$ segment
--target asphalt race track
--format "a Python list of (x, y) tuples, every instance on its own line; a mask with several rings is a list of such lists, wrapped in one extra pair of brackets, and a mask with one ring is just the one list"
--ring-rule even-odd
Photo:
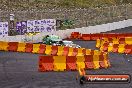
[[(76, 80), (77, 71), (71, 72), (38, 72), (38, 54), (25, 53), (11, 52), (6, 52), (0, 51), (0, 88), (132, 88), (132, 83), (126, 84), (88, 84), (80, 85)], [(109, 56), (112, 67), (108, 68), (110, 69), (91, 70), (87, 70), (87, 73), (90, 74), (130, 74), (132, 77), (132, 55), (126, 55), (114, 53), (110, 53), (110, 55)], [(86, 48), (96, 49), (95, 46), (95, 41), (72, 41), (79, 45)], [(130, 28), (126, 28), (129, 29), (129, 32), (132, 32), (132, 31), (130, 31), (131, 26)], [(127, 30), (126, 31), (127, 33)]]
[(130, 27), (123, 28), (118, 30), (119, 29), (115, 30), (113, 30), (105, 33), (132, 33), (132, 26)]

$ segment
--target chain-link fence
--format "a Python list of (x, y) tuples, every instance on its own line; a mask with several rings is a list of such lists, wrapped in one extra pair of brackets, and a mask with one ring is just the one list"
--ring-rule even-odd
[(44, 10), (33, 10), (17, 11), (0, 11), (0, 21), (9, 21), (9, 16), (10, 14), (14, 14), (15, 16), (15, 22), (20, 21), (32, 20), (47, 19), (54, 18), (52, 19), (63, 20), (69, 19), (67, 20), (73, 20), (73, 24), (74, 23), (72, 27), (70, 28), (77, 28), (89, 26), (94, 25), (103, 24), (108, 23), (115, 22), (127, 19), (131, 19), (132, 17), (132, 4), (128, 4), (126, 5), (112, 6), (108, 7), (98, 8), (79, 9), (54, 9), (50, 10), (52, 9)]

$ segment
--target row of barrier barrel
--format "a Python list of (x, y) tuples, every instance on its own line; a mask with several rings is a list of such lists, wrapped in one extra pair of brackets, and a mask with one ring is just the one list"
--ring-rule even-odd
[(106, 68), (110, 67), (110, 63), (107, 55), (86, 55), (84, 56), (40, 56), (39, 59), (39, 70), (40, 72), (51, 71), (71, 71), (78, 70), (79, 67), (86, 69), (93, 69)]
[(107, 42), (107, 43), (120, 44), (132, 45), (132, 37), (127, 37), (123, 38), (107, 38), (97, 39), (96, 42), (96, 47), (98, 48), (102, 45)]
[(9, 51), (25, 52), (36, 53), (41, 54), (52, 55), (56, 55), (60, 56), (58, 55), (71, 56), (77, 56), (92, 55), (97, 55), (102, 54), (104, 53), (98, 50), (94, 50), (82, 48), (76, 48), (61, 46), (56, 46), (41, 44), (24, 43), (13, 42), (0, 42), (0, 46), (3, 46), (1, 47), (0, 48), (0, 50)]
[(49, 56), (40, 56), (39, 59), (39, 71), (43, 72), (44, 71), (59, 71), (76, 70), (81, 67), (82, 68), (89, 69), (93, 69), (106, 68), (110, 67), (110, 63), (109, 61), (108, 54), (107, 52), (103, 52), (98, 50), (94, 50), (82, 48), (74, 48), (62, 46), (56, 46), (41, 44), (24, 43), (12, 42), (2, 42), (1, 40), (0, 45), (0, 50), (9, 51), (26, 52), (32, 53), (45, 54)]
[(128, 54), (132, 54), (132, 45), (122, 44), (116, 44), (108, 43), (104, 43), (100, 48), (101, 51), (110, 52), (123, 53)]
[(121, 39), (115, 38), (111, 38), (97, 39), (96, 43), (96, 47), (99, 48), (100, 48), (101, 51), (110, 52), (124, 53), (127, 54), (132, 54), (132, 37), (128, 37), (124, 38), (119, 38)]
[(78, 32), (72, 32), (69, 38), (67, 39), (74, 39), (87, 40), (95, 40), (103, 38), (121, 38), (128, 37), (132, 37), (132, 33), (103, 33), (89, 34), (82, 34)]

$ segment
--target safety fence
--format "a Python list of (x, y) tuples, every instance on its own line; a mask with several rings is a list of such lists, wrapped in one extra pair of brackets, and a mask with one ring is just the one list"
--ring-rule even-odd
[(97, 39), (96, 43), (96, 47), (99, 48), (100, 48), (101, 51), (110, 52), (124, 53), (127, 54), (132, 54), (132, 37), (126, 37), (124, 38), (111, 38)]
[(76, 48), (61, 46), (56, 46), (41, 44), (24, 43), (14, 42), (2, 42), (1, 40), (0, 45), (0, 50), (9, 51), (22, 52), (31, 53), (44, 54), (47, 56), (40, 56), (39, 59), (39, 71), (58, 71), (73, 70), (77, 70), (79, 68), (92, 69), (107, 68), (111, 65), (110, 64), (108, 56), (108, 53), (99, 51), (100, 50), (94, 50), (82, 48)]
[(69, 38), (67, 39), (74, 39), (87, 40), (95, 40), (100, 39), (105, 37), (106, 38), (121, 38), (128, 37), (132, 37), (132, 33), (103, 33), (89, 34), (82, 34), (78, 32), (72, 32)]
[(0, 44), (1, 48), (0, 46), (0, 50), (7, 51), (13, 51), (20, 52), (35, 53), (41, 54), (52, 55), (56, 55), (60, 56), (58, 55), (69, 56), (77, 56), (92, 55), (98, 55), (105, 54), (105, 53), (98, 50), (94, 50), (82, 48), (75, 48), (63, 46), (55, 46), (43, 44), (38, 44), (26, 43), (10, 42), (2, 42), (1, 40)]
[(96, 42), (96, 47), (99, 48), (102, 44), (106, 43), (117, 44), (125, 44), (132, 45), (132, 37), (130, 37), (118, 38), (112, 37), (114, 38), (107, 38), (97, 39)]
[(110, 67), (110, 64), (107, 54), (103, 55), (93, 55), (77, 56), (40, 56), (39, 59), (39, 70), (40, 72), (51, 71), (74, 71), (79, 69), (80, 67), (86, 69), (93, 69), (106, 68)]
[(98, 33), (94, 34), (82, 34), (78, 32), (72, 32), (69, 38), (67, 39), (71, 39), (86, 40), (96, 40), (96, 47), (101, 49), (100, 50), (100, 51), (111, 52), (115, 52), (128, 54), (132, 54), (132, 33), (104, 33), (96, 34)]

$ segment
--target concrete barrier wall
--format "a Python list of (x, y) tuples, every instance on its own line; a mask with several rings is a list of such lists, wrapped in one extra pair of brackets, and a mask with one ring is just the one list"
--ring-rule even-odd
[(126, 20), (117, 22), (109, 23), (100, 25), (85, 27), (72, 29), (62, 30), (57, 31), (49, 33), (41, 33), (37, 35), (31, 36), (20, 35), (14, 36), (0, 36), (0, 41), (4, 41), (15, 42), (24, 42), (24, 38), (26, 38), (30, 40), (32, 41), (30, 42), (41, 42), (41, 41), (43, 37), (44, 36), (50, 34), (54, 34), (60, 36), (61, 38), (65, 38), (69, 36), (71, 36), (69, 35), (73, 32), (77, 32), (90, 34), (91, 32), (91, 34), (96, 33), (105, 32), (114, 30), (118, 29), (119, 31), (119, 29), (127, 27), (132, 26), (132, 19), (130, 19)]

